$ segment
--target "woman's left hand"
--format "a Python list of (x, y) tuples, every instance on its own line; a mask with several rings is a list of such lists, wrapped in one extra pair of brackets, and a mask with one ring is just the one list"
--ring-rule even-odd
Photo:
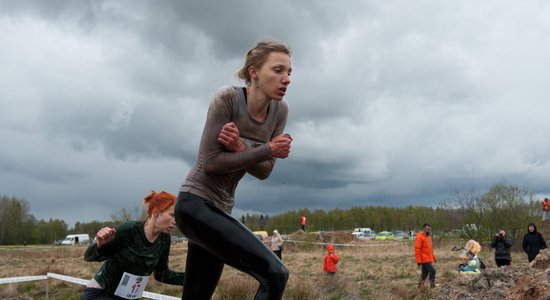
[(234, 122), (229, 122), (223, 126), (218, 138), (218, 140), (228, 151), (235, 152), (241, 152), (245, 150), (245, 145), (241, 142), (238, 128), (237, 127)]

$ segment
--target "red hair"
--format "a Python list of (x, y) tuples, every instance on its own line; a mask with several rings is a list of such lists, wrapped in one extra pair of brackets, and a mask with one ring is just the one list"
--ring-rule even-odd
[(158, 193), (151, 189), (151, 193), (144, 198), (144, 203), (147, 207), (147, 218), (151, 217), (154, 210), (157, 209), (160, 213), (166, 210), (174, 204), (176, 200), (176, 196), (170, 193), (163, 191)]

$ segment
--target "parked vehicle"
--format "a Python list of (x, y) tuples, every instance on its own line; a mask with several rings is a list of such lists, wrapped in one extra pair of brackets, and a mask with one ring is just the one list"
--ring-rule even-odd
[(268, 235), (267, 231), (254, 231), (253, 234), (258, 237), (258, 239), (262, 240), (262, 241), (268, 237)]
[(171, 243), (173, 244), (182, 242), (187, 241), (187, 238), (184, 236), (180, 236), (172, 235), (171, 238)]
[(90, 239), (88, 234), (69, 234), (61, 243), (61, 245), (67, 245), (84, 244), (88, 244), (90, 243)]
[(371, 233), (362, 233), (355, 236), (360, 240), (374, 240), (376, 236), (375, 232), (374, 231)]
[(377, 234), (375, 240), (394, 240), (395, 238), (392, 232), (386, 231), (382, 231)]
[(394, 237), (396, 240), (403, 239), (408, 239), (409, 237), (410, 236), (403, 231), (397, 230), (398, 231), (393, 231)]
[(375, 233), (369, 228), (355, 228), (353, 232), (351, 233), (356, 237), (358, 237), (358, 235), (365, 234), (370, 234)]

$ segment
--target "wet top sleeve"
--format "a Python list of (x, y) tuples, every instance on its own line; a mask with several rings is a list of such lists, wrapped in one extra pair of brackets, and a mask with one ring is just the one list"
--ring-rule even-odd
[[(228, 123), (234, 121), (235, 115), (240, 113), (236, 97), (236, 90), (229, 88), (220, 91), (214, 98), (209, 108), (201, 142), (201, 148), (203, 151), (203, 160), (204, 170), (206, 174), (216, 174), (232, 172), (249, 168), (259, 168), (256, 165), (267, 160), (272, 159), (270, 148), (266, 143), (259, 143), (254, 147), (247, 147), (245, 151), (236, 153), (227, 151), (223, 145), (217, 141), (223, 126)], [(260, 167), (269, 168), (269, 164)]]
[(168, 261), (170, 249), (169, 243), (163, 252), (157, 264), (155, 269), (154, 274), (156, 280), (167, 284), (178, 285), (183, 285), (185, 272), (177, 272), (169, 269), (169, 265)]
[(118, 249), (124, 245), (124, 240), (121, 236), (121, 234), (115, 234), (112, 240), (98, 249), (97, 247), (97, 243), (94, 243), (88, 247), (85, 253), (84, 258), (86, 262), (96, 261), (100, 262), (105, 260), (116, 253)]

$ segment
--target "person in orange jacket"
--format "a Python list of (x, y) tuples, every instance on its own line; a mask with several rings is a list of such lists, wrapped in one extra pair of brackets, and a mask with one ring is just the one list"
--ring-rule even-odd
[(430, 235), (431, 231), (431, 226), (428, 224), (423, 224), (423, 231), (418, 232), (415, 242), (415, 250), (416, 262), (418, 266), (421, 266), (421, 274), (418, 285), (419, 289), (423, 286), (426, 279), (429, 275), (430, 287), (433, 288), (435, 287), (435, 279), (436, 271), (432, 264), (436, 262), (436, 258), (433, 250), (432, 239)]
[(337, 271), (337, 264), (339, 260), (339, 258), (334, 252), (334, 245), (330, 244), (329, 244), (327, 248), (327, 253), (324, 259), (323, 264), (323, 272), (330, 275), (334, 275)]
[(543, 221), (548, 220), (550, 220), (550, 200), (547, 198), (546, 197), (542, 203), (543, 211)]

